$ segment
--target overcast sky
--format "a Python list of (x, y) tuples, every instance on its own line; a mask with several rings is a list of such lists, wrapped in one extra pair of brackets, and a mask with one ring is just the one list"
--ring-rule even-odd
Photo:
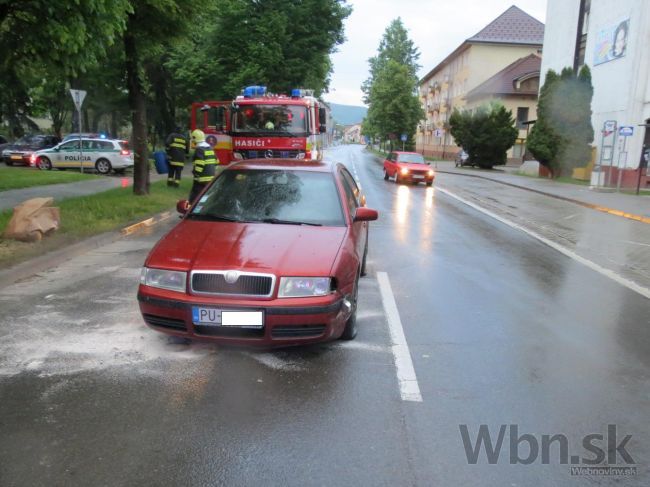
[(330, 93), (324, 95), (326, 101), (351, 105), (363, 105), (360, 87), (362, 83), (368, 76), (368, 59), (376, 54), (379, 43), (385, 30), (393, 19), (401, 17), (403, 23), (409, 32), (409, 37), (419, 49), (421, 66), (418, 76), (422, 77), (456, 48), (466, 39), (472, 36), (514, 4), (540, 21), (544, 22), (546, 13), (546, 0), (347, 0), (354, 10), (345, 23), (345, 35), (347, 40), (332, 57), (334, 71), (331, 78)]

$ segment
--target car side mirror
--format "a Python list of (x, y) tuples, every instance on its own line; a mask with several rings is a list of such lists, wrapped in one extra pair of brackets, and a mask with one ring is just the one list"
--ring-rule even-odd
[(177, 212), (182, 215), (186, 214), (190, 207), (190, 204), (188, 200), (179, 200), (176, 205)]
[(355, 222), (370, 221), (374, 221), (378, 219), (378, 213), (376, 210), (365, 207), (357, 207), (355, 215), (353, 221)]

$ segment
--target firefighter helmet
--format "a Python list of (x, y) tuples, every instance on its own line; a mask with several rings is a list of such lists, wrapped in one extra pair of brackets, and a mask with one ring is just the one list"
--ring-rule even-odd
[(205, 140), (205, 136), (204, 132), (199, 129), (194, 129), (196, 130), (192, 131), (191, 136), (193, 142), (198, 143), (202, 142)]

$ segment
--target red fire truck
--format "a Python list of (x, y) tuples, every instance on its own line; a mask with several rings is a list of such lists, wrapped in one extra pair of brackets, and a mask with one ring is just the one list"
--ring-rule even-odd
[(321, 160), (328, 138), (328, 109), (309, 90), (293, 89), (290, 96), (269, 94), (264, 86), (250, 86), (243, 90), (242, 95), (231, 101), (218, 101), (196, 102), (192, 104), (190, 126), (192, 130), (199, 128), (206, 134), (206, 141), (214, 147), (222, 164), (228, 164), (234, 160), (258, 158), (291, 158), (311, 160)]

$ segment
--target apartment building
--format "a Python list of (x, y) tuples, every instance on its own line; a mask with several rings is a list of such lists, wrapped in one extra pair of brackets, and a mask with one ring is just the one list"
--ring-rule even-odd
[(448, 132), (448, 120), (454, 108), (462, 108), (466, 106), (468, 93), (516, 61), (532, 54), (541, 54), (544, 36), (544, 24), (517, 7), (513, 5), (480, 31), (466, 40), (422, 78), (419, 83), (419, 94), (427, 118), (419, 125), (416, 135), (416, 149), (427, 156), (453, 158), (459, 149)]
[(650, 146), (650, 0), (547, 0), (547, 25), (544, 41), (544, 57), (542, 61), (542, 84), (548, 68), (560, 72), (566, 65), (577, 69), (586, 64), (590, 67), (594, 91), (592, 103), (592, 124), (595, 132), (596, 168), (602, 168), (592, 179), (593, 184), (619, 186), (634, 188), (640, 183), (641, 188), (650, 188), (650, 174), (647, 168)]

